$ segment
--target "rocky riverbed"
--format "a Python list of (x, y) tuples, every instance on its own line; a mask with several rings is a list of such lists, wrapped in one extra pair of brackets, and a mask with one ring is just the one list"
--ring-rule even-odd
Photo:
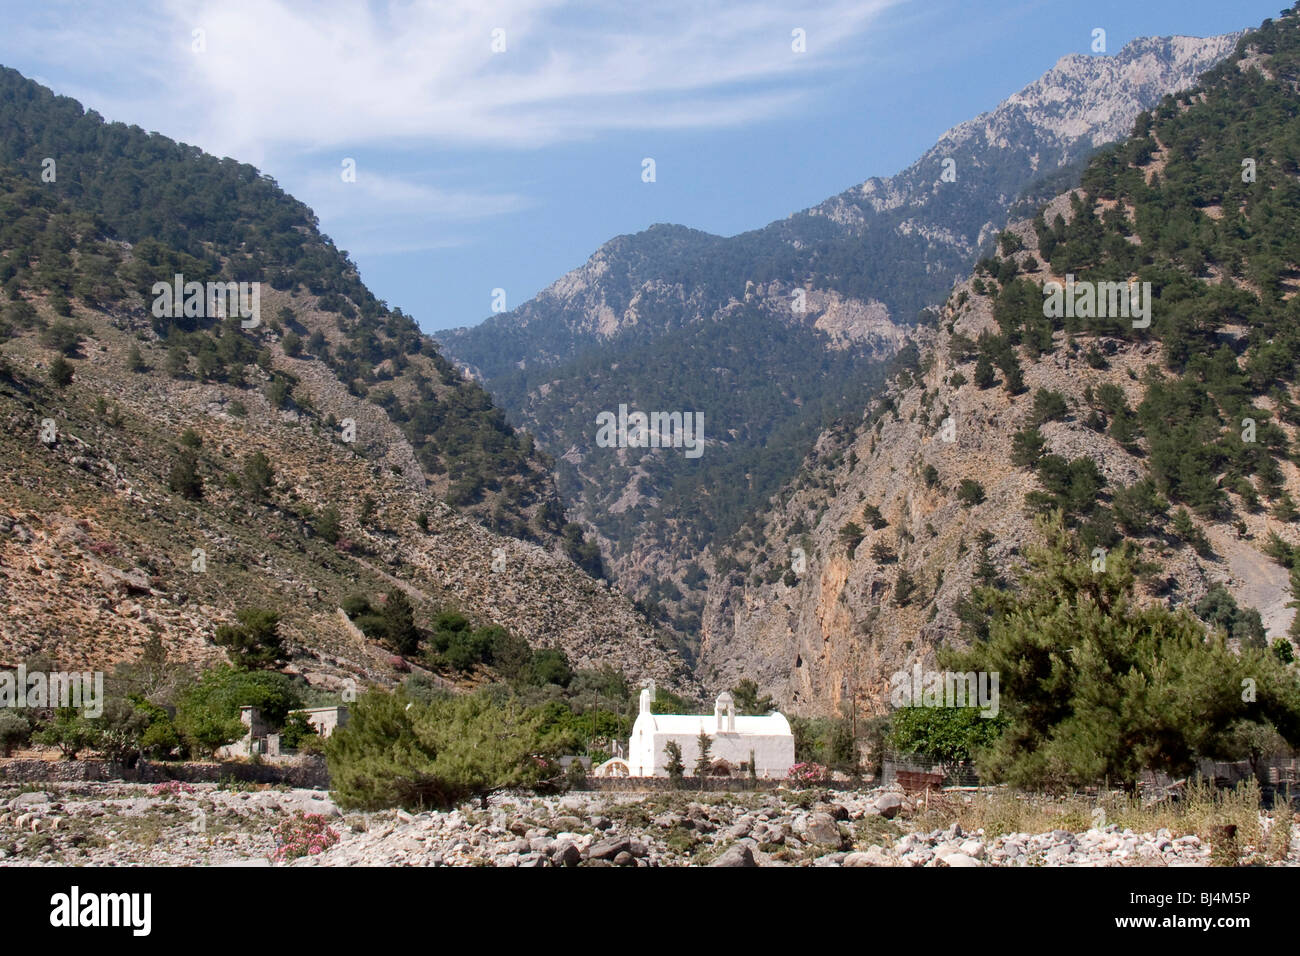
[[(989, 831), (960, 821), (978, 795), (948, 793), (924, 802), (899, 790), (732, 793), (603, 793), (583, 791), (549, 797), (503, 794), (447, 812), (342, 813), (324, 791), (207, 785), (161, 787), (119, 783), (76, 783), (35, 789), (0, 788), (0, 865), (80, 865), (533, 866), (1113, 866), (1298, 865), (1300, 858), (1290, 812), (1260, 813), (1258, 829), (1238, 827), (1236, 834), (1217, 826), (1204, 834), (1165, 828), (1139, 833), (1115, 824), (1032, 833)], [(310, 814), (330, 845), (318, 853), (272, 864), (279, 842), (274, 828), (303, 814)]]

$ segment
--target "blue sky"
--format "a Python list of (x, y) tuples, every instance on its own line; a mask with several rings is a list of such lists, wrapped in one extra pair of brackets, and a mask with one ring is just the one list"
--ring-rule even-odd
[[(660, 222), (674, 222), (726, 235), (762, 226), (876, 175), (889, 175), (908, 165), (948, 128), (996, 105), (1072, 52), (1090, 54), (1093, 28), (1105, 29), (1108, 55), (1135, 37), (1176, 34), (1206, 36), (1256, 25), (1282, 8), (1283, 0), (808, 0), (659, 0), (655, 3), (548, 0), (433, 0), (429, 2), (238, 0), (141, 0), (135, 3), (0, 0), (0, 61), (104, 114), (256, 165), (316, 211), (323, 230), (352, 255), (375, 294), (415, 316), (426, 331), (476, 324), (489, 314), (493, 288), (503, 288), (511, 309), (584, 260), (605, 240)], [(655, 159), (656, 182), (642, 182), (642, 159)], [(356, 162), (354, 183), (340, 176), (345, 158)], [(795, 29), (804, 31), (806, 51), (792, 50)]]

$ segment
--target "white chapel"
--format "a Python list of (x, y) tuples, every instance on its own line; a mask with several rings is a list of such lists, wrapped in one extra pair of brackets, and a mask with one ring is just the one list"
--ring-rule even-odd
[(794, 738), (788, 721), (779, 711), (763, 716), (736, 716), (733, 697), (726, 691), (717, 697), (713, 715), (652, 714), (653, 686), (641, 690), (638, 715), (633, 726), (627, 752), (627, 773), (633, 777), (667, 777), (665, 746), (672, 740), (681, 748), (682, 760), (688, 774), (693, 772), (699, 753), (698, 736), (703, 731), (710, 739), (710, 774), (718, 776), (748, 776), (751, 760), (755, 766), (757, 776), (765, 778), (784, 778), (795, 761)]

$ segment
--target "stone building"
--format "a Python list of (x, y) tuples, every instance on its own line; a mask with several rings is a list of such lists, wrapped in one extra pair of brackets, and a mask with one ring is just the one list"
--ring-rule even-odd
[[(248, 757), (254, 754), (269, 757), (281, 756), (279, 734), (271, 733), (257, 706), (242, 706), (240, 710), (240, 719), (246, 729), (245, 735), (239, 740), (216, 751), (216, 757), (223, 759)], [(303, 709), (289, 712), (303, 714), (321, 738), (327, 738), (338, 728), (348, 723), (348, 708), (344, 705), (331, 706)]]

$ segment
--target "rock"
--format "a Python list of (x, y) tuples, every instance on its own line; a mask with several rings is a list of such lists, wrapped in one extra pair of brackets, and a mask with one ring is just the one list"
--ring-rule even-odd
[(561, 831), (575, 831), (583, 827), (583, 823), (579, 818), (572, 816), (561, 816), (551, 820), (552, 828)]
[(838, 846), (841, 840), (841, 836), (838, 825), (832, 816), (827, 813), (813, 813), (808, 818), (805, 825), (805, 836), (809, 841), (814, 843)]
[(552, 855), (552, 861), (556, 864), (570, 867), (577, 866), (581, 859), (581, 853), (577, 846), (565, 840), (557, 845)]
[(752, 851), (749, 846), (742, 843), (737, 843), (728, 848), (725, 852), (708, 865), (714, 867), (757, 867)]
[(875, 813), (888, 819), (893, 819), (902, 809), (904, 805), (903, 797), (896, 793), (888, 792), (880, 795), (875, 801), (873, 809)]
[(623, 866), (634, 865), (635, 859), (629, 851), (622, 851), (615, 856), (613, 860), (614, 865), (619, 866)]
[(10, 801), (10, 808), (14, 809), (50, 803), (52, 798), (49, 793), (41, 791), (35, 791), (20, 794)]
[(612, 837), (591, 845), (587, 853), (588, 860), (612, 860), (620, 853), (630, 850), (632, 841), (627, 837)]
[(831, 803), (818, 804), (815, 810), (828, 814), (833, 820), (841, 822), (849, 820), (850, 816), (849, 811), (842, 805)]
[(842, 867), (866, 867), (887, 865), (887, 859), (881, 846), (874, 845), (864, 851), (849, 853), (843, 858)]
[(965, 854), (957, 852), (947, 854), (940, 859), (941, 864), (951, 867), (979, 867), (983, 865), (979, 860)]

